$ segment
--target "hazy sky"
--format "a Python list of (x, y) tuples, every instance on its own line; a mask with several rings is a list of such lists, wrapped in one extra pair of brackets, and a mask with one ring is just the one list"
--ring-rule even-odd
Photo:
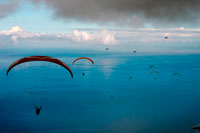
[[(11, 47), (24, 46), (26, 43), (26, 47), (37, 46), (35, 47), (42, 46), (47, 47), (51, 46), (58, 47), (90, 47), (95, 44), (95, 48), (110, 46), (111, 47), (121, 49), (138, 49), (142, 51), (161, 51), (159, 50), (168, 51), (181, 51), (179, 52), (190, 51), (195, 52), (199, 50), (200, 23), (199, 22), (200, 16), (199, 12), (200, 8), (200, 0), (144, 0), (0, 0), (0, 39), (5, 41), (1, 42), (0, 43), (1, 48), (6, 47)], [(165, 36), (169, 36), (168, 40), (163, 39)]]

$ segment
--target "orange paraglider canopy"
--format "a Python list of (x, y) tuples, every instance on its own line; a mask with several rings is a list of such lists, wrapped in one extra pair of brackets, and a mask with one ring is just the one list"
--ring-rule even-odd
[(20, 59), (16, 61), (10, 65), (7, 71), (7, 75), (8, 75), (9, 71), (16, 66), (23, 63), (27, 62), (38, 61), (42, 61), (54, 63), (59, 65), (67, 69), (70, 73), (72, 78), (73, 78), (73, 74), (69, 66), (64, 63), (58, 59), (52, 57), (46, 56), (28, 56), (30, 57), (25, 57)]
[(77, 61), (81, 59), (85, 59), (89, 60), (93, 65), (94, 63), (95, 62), (91, 59), (87, 57), (80, 57), (76, 59), (71, 63), (73, 64)]

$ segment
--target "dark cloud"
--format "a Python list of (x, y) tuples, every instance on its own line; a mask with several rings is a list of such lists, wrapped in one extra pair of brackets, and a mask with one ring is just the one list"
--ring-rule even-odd
[(5, 2), (0, 2), (0, 19), (7, 17), (8, 15), (14, 13), (19, 7), (20, 0), (9, 0)]
[(174, 26), (175, 24), (180, 25), (193, 25), (198, 24), (200, 16), (199, 12), (200, 10), (200, 0), (31, 0), (36, 3), (43, 2), (49, 7), (54, 9), (54, 18), (60, 18), (68, 20), (73, 19), (78, 20), (84, 22), (95, 22), (100, 24), (117, 23), (121, 25), (129, 25), (142, 26), (145, 24), (161, 25), (166, 26), (166, 25), (170, 26)]

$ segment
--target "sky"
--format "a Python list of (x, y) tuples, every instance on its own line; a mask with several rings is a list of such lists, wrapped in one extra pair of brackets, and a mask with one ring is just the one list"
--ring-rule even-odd
[[(0, 39), (2, 40), (0, 43), (0, 48), (24, 48), (41, 47), (48, 48), (50, 47), (84, 49), (103, 49), (107, 47), (119, 51), (128, 51), (135, 50), (143, 52), (168, 52), (191, 53), (200, 53), (200, 38), (200, 16), (199, 12), (200, 8), (200, 0), (167, 0), (103, 0), (25, 0), (0, 0)], [(166, 35), (169, 39), (164, 39)]]

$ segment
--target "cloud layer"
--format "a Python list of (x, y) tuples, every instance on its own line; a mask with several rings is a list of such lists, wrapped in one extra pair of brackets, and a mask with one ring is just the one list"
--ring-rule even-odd
[(0, 19), (4, 18), (9, 15), (16, 12), (23, 4), (28, 4), (27, 1), (31, 1), (31, 3), (37, 4), (41, 4), (41, 3), (45, 4), (47, 8), (53, 10), (53, 17), (62, 19), (67, 20), (75, 20), (81, 22), (88, 23), (86, 22), (94, 23), (102, 25), (107, 24), (113, 25), (113, 24), (121, 27), (126, 26), (131, 27), (129, 26), (136, 27), (146, 27), (150, 26), (157, 27), (177, 27), (183, 26), (190, 27), (199, 26), (200, 18), (200, 13), (199, 15), (200, 7), (200, 0), (7, 0), (6, 2), (0, 2)]
[(200, 17), (199, 11), (200, 11), (200, 0), (72, 0), (30, 0), (36, 3), (44, 2), (50, 9), (51, 7), (54, 11), (54, 17), (68, 20), (71, 19), (87, 22), (94, 22), (102, 24), (109, 23), (113, 24), (127, 25), (142, 26), (150, 24), (150, 25), (159, 26), (157, 25), (164, 26), (185, 25), (198, 25)]
[(98, 43), (106, 45), (112, 45), (116, 44), (116, 40), (114, 34), (106, 30), (104, 30), (100, 32), (96, 32), (90, 33), (86, 31), (82, 31), (74, 30), (73, 32), (73, 36), (72, 34), (71, 39), (75, 41), (75, 42), (84, 43), (94, 43), (92, 44)]
[[(46, 33), (34, 33), (26, 31), (19, 26), (15, 26), (8, 30), (0, 30), (0, 48), (13, 47), (38, 47), (36, 48), (45, 47), (59, 47), (66, 48), (64, 47), (70, 48), (68, 47), (79, 48), (96, 49), (96, 50), (100, 49), (104, 49), (106, 47), (120, 51), (134, 50), (146, 52), (160, 52), (175, 51), (184, 52), (188, 51), (193, 52), (200, 52), (200, 29), (185, 29), (184, 27), (172, 29), (146, 29), (124, 30), (73, 30), (72, 32), (64, 33), (56, 33), (52, 34)], [(167, 35), (168, 39), (164, 39)]]
[(19, 26), (15, 26), (8, 30), (4, 30), (0, 31), (0, 38), (8, 40), (5, 42), (7, 42), (11, 43), (10, 41), (12, 41), (12, 44), (13, 44), (17, 45), (19, 41), (33, 42), (38, 42), (42, 43), (46, 42), (51, 43), (55, 43), (59, 44), (59, 42), (70, 42), (84, 44), (93, 45), (91, 44), (108, 45), (114, 45), (117, 43), (114, 33), (110, 32), (106, 30), (98, 31), (88, 31), (74, 30), (73, 32), (69, 33), (57, 33), (53, 34), (43, 33), (33, 33), (25, 31), (20, 27)]

